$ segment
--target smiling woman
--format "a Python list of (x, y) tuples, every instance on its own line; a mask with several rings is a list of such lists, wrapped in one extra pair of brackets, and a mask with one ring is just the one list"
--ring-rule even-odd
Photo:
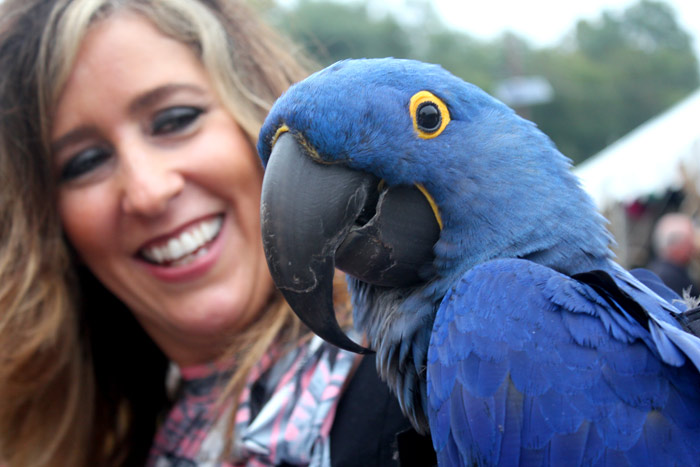
[(60, 174), (58, 190), (58, 209), (66, 235), (79, 256), (100, 281), (126, 304), (161, 349), (181, 366), (206, 362), (220, 355), (231, 334), (246, 328), (270, 297), (272, 288), (261, 244), (258, 216), (262, 170), (250, 141), (218, 97), (203, 66), (187, 46), (160, 33), (152, 23), (136, 13), (122, 12), (95, 24), (86, 35), (56, 106), (51, 133), (56, 172)]
[[(254, 149), (259, 127), (272, 102), (306, 71), (280, 44), (280, 40), (236, 0), (6, 0), (0, 4), (0, 214), (0, 458), (0, 465), (173, 465), (230, 462), (243, 465), (385, 465), (392, 462), (394, 435), (408, 425), (386, 388), (376, 378), (372, 358), (360, 359), (309, 336), (271, 282), (262, 247), (259, 210), (263, 170)], [(334, 301), (348, 323), (347, 297), (341, 292)], [(174, 383), (166, 390), (166, 372)]]

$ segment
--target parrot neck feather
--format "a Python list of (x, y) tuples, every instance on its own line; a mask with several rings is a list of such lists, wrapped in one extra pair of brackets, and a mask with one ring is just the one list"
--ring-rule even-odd
[(371, 346), (376, 352), (378, 373), (396, 395), (402, 410), (407, 416), (416, 430), (421, 433), (427, 433), (429, 429), (427, 417), (427, 398), (425, 374), (428, 346), (436, 312), (443, 293), (430, 297), (430, 287), (406, 288), (401, 289), (377, 287), (348, 277), (349, 288), (352, 292), (355, 326), (365, 332)]

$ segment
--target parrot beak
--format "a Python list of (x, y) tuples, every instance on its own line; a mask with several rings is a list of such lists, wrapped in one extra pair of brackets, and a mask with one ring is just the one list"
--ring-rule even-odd
[(338, 324), (333, 307), (333, 277), (335, 267), (362, 281), (378, 286), (395, 287), (414, 285), (424, 280), (432, 272), (433, 246), (439, 237), (440, 228), (430, 204), (418, 188), (405, 186), (380, 189), (383, 185), (375, 175), (350, 169), (342, 165), (317, 162), (308, 152), (307, 145), (299, 143), (292, 134), (285, 132), (276, 141), (269, 158), (262, 186), (261, 223), (264, 250), (273, 280), (297, 315), (315, 333), (327, 341), (343, 349), (359, 353), (371, 352), (347, 337)]

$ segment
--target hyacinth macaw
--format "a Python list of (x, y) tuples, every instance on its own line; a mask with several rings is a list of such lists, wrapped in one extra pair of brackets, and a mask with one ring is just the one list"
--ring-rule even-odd
[(355, 326), (364, 333), (368, 347), (376, 352), (378, 372), (396, 394), (402, 408), (418, 431), (430, 433), (440, 465), (575, 465), (584, 464), (637, 465), (699, 465), (700, 456), (700, 340), (678, 323), (684, 305), (669, 303), (613, 261), (606, 223), (570, 171), (570, 162), (536, 126), (478, 88), (433, 65), (398, 59), (343, 60), (296, 84), (274, 104), (261, 130), (257, 149), (266, 168), (261, 206), (263, 241), (273, 278), (296, 313), (315, 333), (345, 349), (364, 353), (367, 349), (347, 338), (337, 323), (332, 304), (332, 278), (335, 267), (348, 272)]

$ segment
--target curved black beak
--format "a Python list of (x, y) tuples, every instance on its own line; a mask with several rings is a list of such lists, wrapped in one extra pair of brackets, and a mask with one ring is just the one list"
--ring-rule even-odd
[(372, 177), (360, 172), (351, 171), (339, 165), (325, 165), (313, 161), (289, 133), (284, 133), (276, 141), (266, 167), (262, 188), (261, 211), (261, 225), (264, 250), (273, 280), (297, 315), (317, 335), (341, 348), (358, 353), (367, 353), (368, 349), (357, 344), (347, 337), (337, 323), (332, 300), (335, 250), (349, 231), (362, 209), (368, 196), (376, 182)]
[(373, 175), (350, 169), (340, 164), (326, 164), (315, 161), (308, 153), (305, 144), (299, 144), (291, 133), (283, 133), (276, 141), (268, 161), (262, 186), (261, 217), (263, 245), (273, 280), (297, 315), (314, 332), (327, 341), (343, 349), (359, 353), (371, 352), (347, 337), (337, 323), (332, 301), (333, 274), (336, 267), (363, 281), (384, 287), (405, 286), (421, 282), (429, 274), (433, 257), (432, 247), (439, 237), (440, 229), (430, 204), (416, 187), (395, 187), (381, 190), (380, 180)]

